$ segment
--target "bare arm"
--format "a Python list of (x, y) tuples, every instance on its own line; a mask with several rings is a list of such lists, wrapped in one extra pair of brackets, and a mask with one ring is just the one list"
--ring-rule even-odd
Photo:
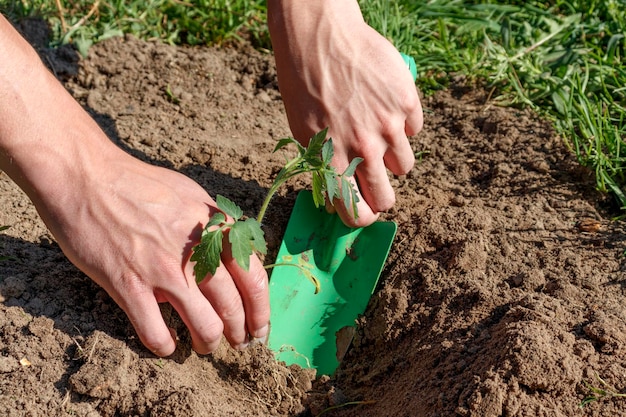
[(250, 272), (241, 271), (227, 251), (216, 274), (197, 285), (189, 259), (191, 246), (198, 241), (202, 227), (215, 207), (215, 203), (198, 184), (179, 173), (143, 163), (117, 148), (82, 108), (44, 66), (35, 52), (0, 15), (0, 56), (9, 58), (0, 60), (0, 166), (28, 195), (68, 258), (108, 292), (127, 314), (143, 343), (158, 356), (170, 355), (175, 347), (175, 341), (160, 314), (157, 302), (170, 302), (182, 317), (190, 331), (196, 351), (207, 354), (218, 346), (223, 333), (234, 347), (243, 347), (248, 341), (248, 334), (258, 337), (266, 336), (269, 317), (267, 276), (256, 256), (251, 261)]
[(311, 135), (328, 126), (335, 145), (334, 165), (342, 172), (355, 156), (364, 157), (364, 162), (359, 165), (356, 175), (362, 198), (359, 204), (359, 219), (354, 219), (340, 205), (336, 205), (340, 215), (348, 225), (364, 226), (375, 221), (379, 213), (388, 209), (395, 203), (395, 195), (387, 176), (387, 169), (398, 175), (407, 173), (414, 165), (414, 156), (406, 136), (418, 133), (422, 127), (422, 110), (414, 83), (397, 50), (383, 37), (365, 23), (356, 0), (268, 0), (269, 27), (276, 60), (280, 88), (291, 129), (296, 139), (305, 142)]

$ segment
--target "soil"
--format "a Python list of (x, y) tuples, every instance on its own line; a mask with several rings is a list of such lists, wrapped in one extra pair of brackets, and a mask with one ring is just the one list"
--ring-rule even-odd
[[(621, 392), (626, 391), (626, 280), (624, 224), (611, 219), (616, 213), (611, 199), (594, 191), (593, 176), (579, 165), (548, 123), (529, 111), (498, 106), (486, 91), (457, 80), (449, 89), (423, 99), (426, 127), (411, 143), (420, 160), (407, 176), (390, 177), (397, 192), (397, 205), (382, 217), (398, 222), (398, 233), (378, 286), (360, 323), (352, 346), (335, 375), (326, 376), (277, 362), (265, 346), (257, 345), (239, 353), (224, 345), (212, 355), (200, 356), (192, 351), (182, 323), (166, 304), (162, 311), (181, 338), (176, 354), (159, 360), (142, 347), (125, 315), (103, 291), (67, 261), (26, 196), (0, 171), (0, 225), (11, 225), (0, 236), (0, 270), (0, 414), (6, 416), (312, 416), (322, 413), (326, 416), (626, 416), (626, 400), (609, 395), (579, 407), (595, 387)], [(45, 62), (121, 148), (141, 159), (183, 172), (204, 186), (213, 195), (219, 193), (241, 203), (247, 214), (255, 213), (285, 155), (271, 153), (277, 140), (289, 134), (271, 55), (248, 47), (175, 47), (128, 37), (111, 39), (92, 47), (87, 58), (81, 59), (72, 48), (39, 49)], [(273, 202), (267, 216), (268, 257), (275, 255), (297, 192), (309, 184), (303, 179), (289, 183)], [(36, 46), (45, 41), (46, 29), (31, 21), (19, 26)]]

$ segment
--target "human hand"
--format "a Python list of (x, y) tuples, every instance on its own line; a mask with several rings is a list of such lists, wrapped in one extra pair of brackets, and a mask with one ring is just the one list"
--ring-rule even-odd
[(37, 206), (42, 216), (68, 258), (108, 292), (128, 316), (144, 345), (158, 356), (167, 356), (175, 350), (175, 341), (162, 317), (157, 303), (168, 302), (177, 310), (190, 332), (194, 350), (202, 354), (216, 350), (223, 334), (233, 347), (242, 348), (249, 342), (248, 336), (265, 337), (269, 315), (267, 275), (259, 259), (251, 256), (249, 272), (242, 270), (233, 259), (226, 239), (222, 263), (213, 276), (207, 277), (197, 286), (193, 272), (193, 264), (189, 262), (192, 247), (198, 242), (204, 224), (215, 210), (216, 204), (198, 184), (179, 173), (150, 165), (121, 154), (105, 164), (109, 173), (99, 173), (100, 181), (73, 191), (80, 201), (65, 201), (63, 209), (45, 204)]
[(335, 206), (343, 221), (350, 226), (365, 226), (375, 221), (380, 213), (392, 207), (396, 197), (387, 175), (387, 168), (395, 175), (406, 174), (414, 165), (415, 157), (406, 136), (419, 133), (423, 124), (422, 109), (412, 77), (398, 51), (384, 38), (364, 22), (356, 1), (352, 2), (321, 1), (313, 2), (275, 0), (268, 2), (269, 23), (276, 60), (280, 91), (284, 101), (291, 130), (295, 138), (304, 143), (316, 132), (328, 126), (335, 148), (333, 164), (340, 173), (355, 156), (365, 159), (357, 168), (355, 181), (360, 191), (357, 220), (341, 203)]
[(204, 354), (216, 349), (223, 333), (232, 346), (244, 347), (250, 335), (263, 339), (268, 333), (269, 307), (267, 276), (258, 258), (251, 257), (249, 272), (241, 270), (230, 254), (228, 240), (224, 241), (222, 263), (214, 275), (196, 284), (190, 259), (192, 247), (199, 241), (202, 229), (217, 205), (198, 184), (180, 173), (146, 164), (130, 156), (114, 145), (91, 118), (43, 65), (35, 52), (0, 14), (0, 55), (12, 58), (0, 61), (0, 167), (26, 192), (67, 257), (86, 274), (105, 289), (127, 314), (142, 342), (156, 355), (167, 356), (175, 350), (175, 341), (161, 315), (158, 303), (169, 302), (176, 309), (190, 331), (193, 347), (199, 353)]

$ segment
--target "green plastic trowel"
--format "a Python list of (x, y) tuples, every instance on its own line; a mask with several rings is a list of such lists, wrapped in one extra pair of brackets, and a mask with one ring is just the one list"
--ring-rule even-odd
[[(315, 368), (318, 375), (333, 374), (349, 347), (356, 330), (356, 319), (363, 313), (376, 286), (396, 233), (397, 225), (393, 222), (379, 221), (364, 228), (350, 228), (345, 226), (337, 214), (329, 214), (324, 207), (316, 208), (310, 191), (301, 191), (298, 196), (276, 259), (276, 264), (284, 264), (273, 268), (269, 284), (271, 315), (271, 330), (267, 344), (278, 360), (283, 361), (288, 365), (297, 364), (305, 368)], [(303, 268), (318, 279), (320, 285), (318, 293), (312, 282), (305, 275)], [(403, 54), (407, 66), (416, 78), (415, 61)]]

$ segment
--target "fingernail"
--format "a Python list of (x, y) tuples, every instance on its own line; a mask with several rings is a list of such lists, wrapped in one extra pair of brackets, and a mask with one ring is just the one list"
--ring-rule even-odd
[(173, 340), (175, 341), (179, 341), (179, 338), (178, 338), (176, 329), (169, 327), (168, 328), (168, 329)]
[(248, 347), (250, 343), (248, 342), (244, 342), (240, 344), (235, 348), (238, 350), (244, 350)]
[(268, 336), (269, 332), (269, 324), (256, 331), (251, 334), (252, 338), (253, 338), (251, 342), (254, 343), (260, 343), (265, 344), (267, 341)]

